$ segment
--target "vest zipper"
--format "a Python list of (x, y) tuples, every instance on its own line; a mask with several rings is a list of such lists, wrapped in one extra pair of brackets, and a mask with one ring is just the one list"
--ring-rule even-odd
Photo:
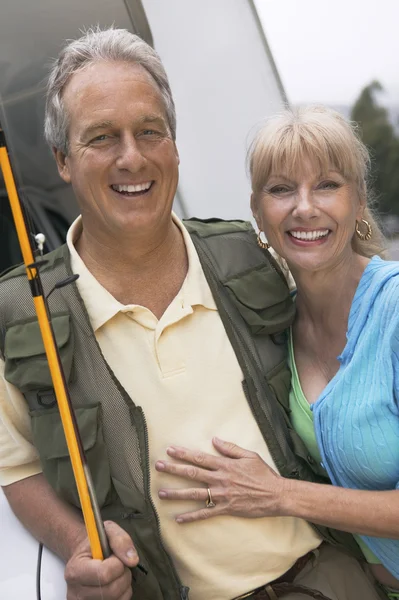
[(176, 584), (179, 591), (179, 600), (188, 600), (188, 594), (189, 588), (182, 585), (172, 561), (164, 545), (161, 533), (159, 517), (157, 510), (151, 496), (151, 488), (150, 486), (151, 482), (150, 463), (148, 429), (146, 418), (143, 409), (137, 406), (142, 416), (144, 428), (145, 449), (146, 465), (146, 474), (145, 472), (148, 494), (148, 498), (156, 521), (158, 538), (160, 546), (166, 557), (172, 574), (174, 579), (174, 583)]
[[(247, 349), (257, 368), (262, 372), (262, 368), (259, 362), (257, 355), (252, 350), (249, 344), (245, 343), (245, 334), (247, 333), (241, 325), (234, 322), (230, 311), (228, 302), (222, 303), (215, 293), (215, 299), (221, 318), (224, 312), (228, 320), (231, 330), (239, 339), (240, 344)], [(245, 351), (237, 351), (235, 346), (232, 342), (230, 334), (229, 337), (235, 351), (237, 358), (240, 356), (244, 365), (243, 373), (245, 378), (249, 377), (252, 381), (258, 396), (261, 391), (264, 392), (268, 401), (275, 401), (269, 395), (269, 391), (264, 385), (262, 391), (259, 387), (255, 378), (251, 376), (251, 366), (247, 359)], [(218, 281), (213, 273), (217, 272), (211, 256), (208, 254), (207, 250), (200, 245), (196, 244), (196, 248), (199, 255), (208, 268), (208, 276), (212, 281), (217, 290)], [(244, 393), (255, 420), (263, 437), (263, 432), (248, 390), (244, 389)], [(277, 434), (267, 414), (263, 412), (269, 429), (274, 436), (280, 447), (282, 446), (283, 437)], [(278, 468), (281, 461), (279, 461), (274, 450), (267, 444), (269, 451), (274, 462)], [(280, 277), (283, 275), (269, 262), (273, 270), (277, 272)], [(222, 289), (218, 291), (226, 295), (226, 290), (222, 286)]]

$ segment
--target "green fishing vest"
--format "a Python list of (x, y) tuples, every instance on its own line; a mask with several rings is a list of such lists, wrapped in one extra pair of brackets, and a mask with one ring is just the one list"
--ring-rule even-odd
[[(147, 573), (133, 568), (134, 596), (136, 600), (188, 600), (188, 588), (180, 581), (172, 562), (162, 543), (158, 519), (150, 494), (149, 454), (146, 422), (139, 398), (130, 398), (105, 360), (97, 342), (84, 305), (75, 283), (51, 293), (48, 301), (56, 338), (84, 447), (94, 483), (103, 518), (114, 520), (131, 535)], [(207, 221), (191, 220), (184, 222), (194, 243), (224, 326), (243, 373), (243, 389), (255, 419), (282, 476), (324, 482), (301, 440), (290, 426), (288, 403), (290, 376), (286, 361), (285, 331), (294, 318), (294, 309), (284, 277), (271, 255), (257, 246), (255, 233), (249, 223), (212, 220)], [(23, 393), (29, 406), (34, 444), (38, 450), (44, 474), (59, 496), (79, 508), (79, 501), (38, 324), (24, 267), (19, 267), (0, 279), (0, 350), (5, 361), (5, 378)], [(55, 284), (72, 274), (68, 246), (62, 246), (45, 257), (47, 264), (40, 269), (44, 290), (48, 294)], [(353, 553), (360, 555), (352, 536), (317, 525), (318, 532), (330, 543), (352, 547)]]

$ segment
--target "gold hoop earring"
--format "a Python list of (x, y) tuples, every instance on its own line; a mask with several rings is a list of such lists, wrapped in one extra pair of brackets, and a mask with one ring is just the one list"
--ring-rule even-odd
[(261, 231), (260, 230), (257, 236), (257, 242), (259, 247), (266, 250), (270, 248), (270, 245), (266, 242), (268, 241), (263, 241), (261, 236), (263, 232)]
[(366, 233), (362, 233), (359, 228), (359, 224), (356, 220), (356, 227), (355, 229), (356, 233), (360, 240), (365, 241), (369, 240), (372, 236), (372, 229), (368, 221), (364, 219), (361, 219), (361, 222), (365, 224), (367, 228), (367, 229)]

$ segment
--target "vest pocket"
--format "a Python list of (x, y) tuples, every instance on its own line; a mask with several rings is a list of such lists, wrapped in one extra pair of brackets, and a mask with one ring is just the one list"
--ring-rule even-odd
[(283, 408), (286, 413), (290, 414), (289, 399), (289, 394), (291, 386), (291, 374), (286, 360), (283, 360), (270, 371), (267, 375), (266, 381), (272, 389), (276, 398)]
[(295, 312), (295, 307), (290, 296), (288, 287), (281, 277), (276, 274), (273, 279), (270, 275), (272, 270), (269, 266), (263, 265), (257, 269), (253, 269), (236, 277), (231, 278), (223, 283), (230, 290), (235, 304), (244, 320), (250, 328), (253, 334), (258, 335), (273, 334), (278, 333), (289, 327), (293, 320)]
[(299, 457), (306, 465), (307, 469), (305, 471), (297, 469), (297, 474), (291, 473), (291, 477), (295, 478), (324, 483), (330, 483), (324, 471), (313, 458), (310, 454), (301, 438), (291, 426), (288, 430), (290, 442), (293, 451), (297, 458)]
[[(149, 508), (148, 504), (145, 499), (144, 492), (140, 492), (132, 478), (129, 487), (114, 477), (112, 477), (112, 482), (116, 492), (121, 502), (125, 509), (122, 515), (122, 519), (140, 518), (148, 516)], [(116, 518), (111, 516), (106, 518)]]
[[(5, 379), (15, 386), (26, 396), (31, 409), (40, 407), (32, 406), (29, 401), (33, 391), (52, 388), (52, 381), (37, 317), (14, 323), (7, 328), (4, 351), (5, 359)], [(74, 346), (69, 314), (60, 314), (52, 316), (52, 324), (66, 380), (69, 381), (71, 375), (74, 351)]]
[[(32, 426), (33, 441), (39, 453), (44, 475), (55, 490), (64, 500), (80, 508), (80, 503), (68, 451), (60, 415), (57, 408), (30, 411)], [(92, 404), (79, 407), (74, 410), (80, 434), (100, 507), (104, 506), (110, 499), (111, 481), (109, 461), (103, 435), (101, 420), (101, 408), (99, 404)]]

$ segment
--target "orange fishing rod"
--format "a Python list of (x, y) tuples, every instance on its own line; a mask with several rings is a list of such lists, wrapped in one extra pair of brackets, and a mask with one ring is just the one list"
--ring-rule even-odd
[[(94, 487), (81, 440), (74, 412), (57, 346), (49, 312), (40, 277), (40, 266), (47, 261), (35, 259), (25, 213), (18, 195), (7, 149), (5, 134), (0, 124), (0, 168), (2, 172), (7, 192), (30, 287), (55, 392), (80, 501), (81, 507), (93, 558), (102, 560), (110, 555), (109, 546), (95, 493)], [(39, 234), (38, 239), (39, 249), (43, 245), (44, 237)]]

